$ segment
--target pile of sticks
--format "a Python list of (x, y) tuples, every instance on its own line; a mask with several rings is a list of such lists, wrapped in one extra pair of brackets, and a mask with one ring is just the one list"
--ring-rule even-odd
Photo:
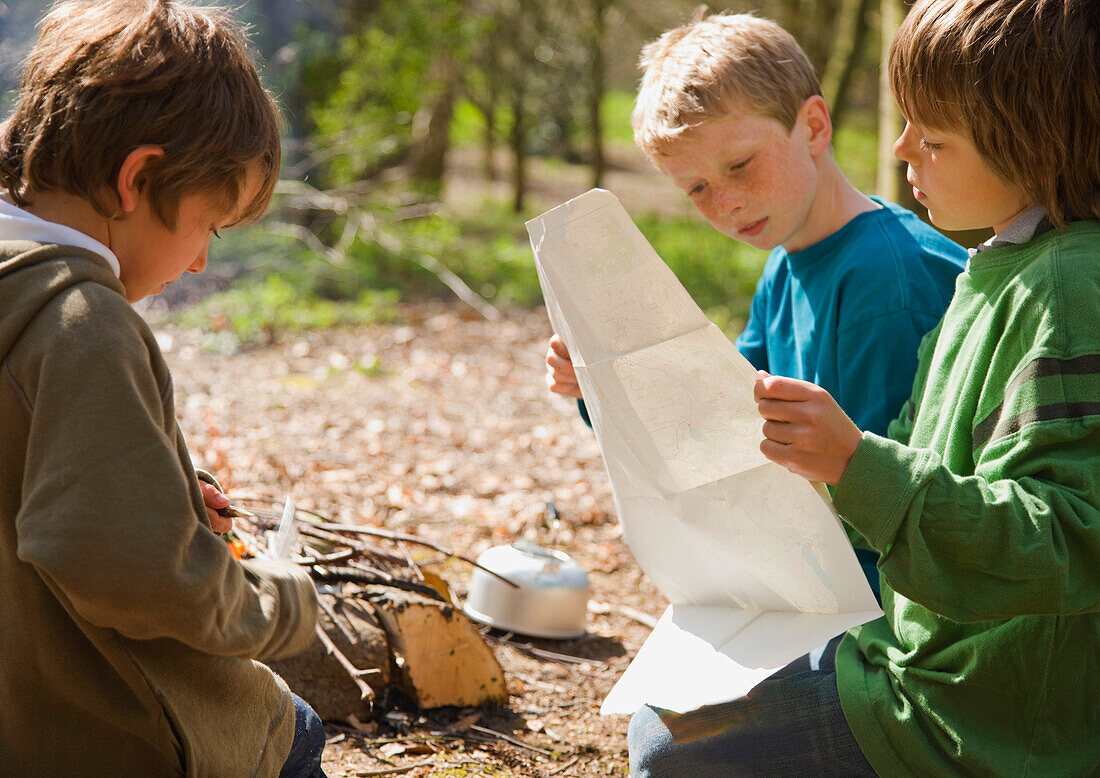
[(371, 527), (336, 523), (316, 513), (298, 508), (273, 509), (274, 500), (254, 509), (248, 499), (249, 511), (237, 510), (229, 542), (242, 556), (275, 555), (276, 535), (285, 514), (292, 513), (296, 535), (287, 561), (306, 567), (318, 590), (320, 613), (315, 644), (301, 656), (269, 664), (325, 718), (369, 717), (375, 700), (397, 687), (422, 708), (450, 705), (502, 704), (507, 699), (503, 670), (476, 627), (463, 614), (446, 582), (426, 564), (415, 560), (409, 546), (428, 548), (440, 555), (435, 560), (458, 559), (515, 585), (469, 558), (422, 538)]

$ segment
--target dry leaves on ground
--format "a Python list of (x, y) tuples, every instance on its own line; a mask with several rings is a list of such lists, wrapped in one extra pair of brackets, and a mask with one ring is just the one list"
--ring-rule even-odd
[[(568, 400), (549, 396), (543, 378), (543, 356), (550, 330), (543, 311), (517, 311), (492, 324), (457, 303), (427, 303), (403, 307), (398, 323), (317, 332), (228, 355), (206, 351), (202, 334), (162, 325), (157, 331), (175, 379), (177, 411), (196, 463), (214, 471), (233, 497), (279, 501), (290, 494), (297, 505), (344, 523), (362, 523), (420, 535), (469, 557), (525, 535), (539, 538), (548, 501), (554, 503), (563, 521), (553, 543), (589, 570), (593, 591), (586, 636), (574, 641), (513, 639), (492, 644), (508, 675), (510, 702), (502, 709), (443, 709), (419, 713), (399, 705), (379, 706), (372, 721), (327, 722), (330, 741), (323, 765), (330, 776), (402, 775), (565, 776), (623, 775), (626, 771), (625, 717), (599, 717), (598, 705), (649, 632), (638, 616), (659, 614), (666, 603), (642, 575), (621, 538), (607, 479), (594, 439)], [(456, 591), (463, 594), (470, 570), (463, 562), (439, 559), (439, 571)], [(579, 657), (582, 661), (549, 659), (546, 651)]]

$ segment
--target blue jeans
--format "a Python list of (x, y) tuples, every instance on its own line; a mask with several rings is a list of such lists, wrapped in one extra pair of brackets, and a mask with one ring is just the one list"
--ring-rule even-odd
[(326, 778), (321, 766), (321, 758), (326, 739), (321, 719), (308, 703), (297, 695), (292, 693), (292, 697), (295, 709), (295, 733), (290, 752), (280, 773), (279, 778)]
[(646, 705), (630, 721), (628, 739), (631, 778), (726, 778), (730, 776), (875, 776), (852, 734), (839, 704), (834, 659), (839, 636), (821, 649), (799, 659), (755, 687), (745, 698), (680, 714)]

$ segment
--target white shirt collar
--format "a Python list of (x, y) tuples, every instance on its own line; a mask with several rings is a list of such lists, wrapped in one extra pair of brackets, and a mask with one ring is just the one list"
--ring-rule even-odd
[(20, 208), (0, 197), (0, 240), (17, 240), (71, 246), (85, 249), (102, 257), (107, 261), (116, 277), (120, 277), (120, 266), (116, 255), (105, 245), (84, 233), (72, 228), (42, 219)]

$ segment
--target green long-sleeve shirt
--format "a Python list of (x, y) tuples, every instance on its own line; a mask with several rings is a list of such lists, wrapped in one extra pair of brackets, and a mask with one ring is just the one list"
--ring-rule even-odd
[(1100, 223), (1080, 222), (1066, 233), (1050, 232), (1023, 245), (992, 249), (972, 258), (940, 326), (923, 343), (912, 403), (891, 429), (891, 440), (866, 433), (834, 495), (840, 515), (880, 552), (884, 617), (849, 632), (837, 654), (838, 684), (844, 713), (869, 761), (881, 775), (1079, 776), (1100, 771)]

